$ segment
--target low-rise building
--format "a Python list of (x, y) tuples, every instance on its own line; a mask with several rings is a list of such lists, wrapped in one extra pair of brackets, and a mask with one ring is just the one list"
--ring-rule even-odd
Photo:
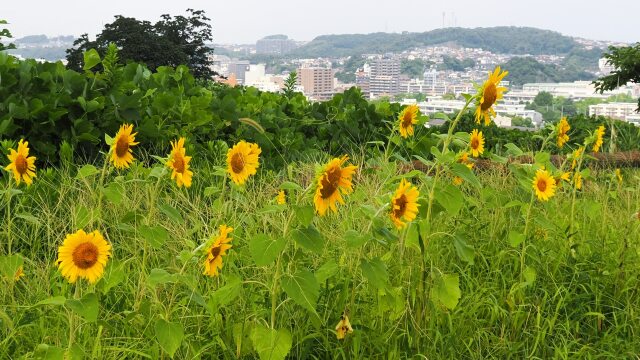
[(638, 114), (635, 111), (637, 107), (637, 103), (601, 103), (603, 104), (589, 105), (589, 116), (602, 116), (609, 117), (615, 119), (622, 120), (626, 120), (630, 116)]

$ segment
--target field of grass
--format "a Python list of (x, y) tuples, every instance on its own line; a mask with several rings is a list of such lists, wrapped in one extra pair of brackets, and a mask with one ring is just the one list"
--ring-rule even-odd
[[(536, 200), (528, 175), (532, 166), (479, 172), (456, 187), (450, 174), (431, 176), (415, 170), (405, 174), (395, 162), (380, 158), (351, 158), (358, 169), (353, 178), (354, 192), (344, 196), (346, 204), (322, 217), (314, 213), (313, 194), (317, 169), (330, 158), (309, 159), (277, 171), (262, 169), (242, 187), (230, 183), (223, 168), (199, 162), (195, 153), (193, 187), (178, 189), (165, 168), (150, 157), (126, 170), (66, 164), (54, 169), (40, 169), (33, 185), (25, 188), (3, 178), (0, 216), (2, 267), (0, 294), (0, 358), (87, 358), (110, 359), (137, 358), (224, 359), (247, 358), (275, 359), (374, 358), (638, 358), (640, 354), (640, 196), (640, 172), (623, 168), (621, 183), (610, 169), (592, 171), (578, 192), (567, 182), (547, 203)], [(64, 238), (79, 229), (98, 230), (113, 247), (103, 277), (94, 285), (82, 279), (70, 285), (55, 265)], [(396, 230), (389, 216), (389, 203), (402, 177), (412, 180), (420, 192), (420, 214), (407, 228)], [(231, 244), (217, 277), (203, 275), (207, 246), (223, 223), (233, 228)], [(354, 329), (339, 341), (335, 328), (344, 312)], [(275, 203), (279, 189), (286, 189), (286, 206)], [(21, 262), (25, 274), (16, 281), (10, 276)]]

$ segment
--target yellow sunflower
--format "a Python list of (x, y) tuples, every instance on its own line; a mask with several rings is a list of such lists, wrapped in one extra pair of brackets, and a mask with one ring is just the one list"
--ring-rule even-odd
[(62, 275), (71, 283), (75, 283), (78, 278), (85, 278), (92, 284), (102, 277), (104, 269), (111, 254), (111, 246), (97, 230), (90, 233), (86, 233), (82, 230), (78, 230), (76, 233), (67, 235), (62, 246), (59, 247), (57, 263)]
[(22, 264), (21, 267), (20, 265), (14, 275), (14, 281), (17, 282), (21, 279), (20, 278), (24, 276), (24, 272)]
[(493, 106), (498, 100), (502, 99), (504, 91), (508, 88), (498, 86), (504, 77), (508, 75), (508, 71), (501, 72), (501, 68), (498, 66), (493, 73), (489, 72), (489, 76), (480, 89), (476, 97), (476, 106), (475, 117), (476, 123), (480, 123), (483, 118), (485, 126), (489, 125), (491, 121), (491, 118), (496, 116)]
[(286, 204), (286, 195), (284, 190), (280, 190), (276, 198), (276, 200), (277, 204), (282, 205)]
[(207, 250), (207, 257), (204, 263), (204, 270), (203, 274), (213, 277), (218, 275), (218, 269), (222, 269), (223, 263), (222, 259), (226, 252), (233, 246), (228, 243), (232, 240), (228, 235), (234, 229), (225, 225), (220, 225), (219, 230), (219, 234)]
[(461, 177), (455, 176), (452, 181), (454, 185), (459, 186), (463, 183), (463, 179)]
[(337, 339), (340, 340), (344, 339), (348, 333), (352, 333), (353, 329), (351, 325), (347, 315), (343, 314), (340, 319), (339, 323), (337, 324), (335, 329), (337, 333)]
[(570, 130), (570, 126), (568, 122), (566, 117), (562, 117), (558, 124), (556, 129), (557, 133), (557, 144), (559, 148), (562, 148), (569, 140), (568, 131)]
[(473, 169), (474, 165), (474, 163), (470, 160), (469, 159), (469, 155), (467, 151), (463, 151), (459, 156), (457, 162), (466, 165), (469, 169)]
[(403, 109), (399, 116), (399, 127), (400, 133), (403, 138), (414, 135), (414, 124), (417, 124), (418, 106), (416, 105), (409, 105)]
[(115, 167), (119, 169), (128, 168), (134, 159), (131, 148), (139, 143), (134, 141), (137, 133), (132, 133), (133, 129), (133, 125), (127, 124), (122, 124), (115, 137), (111, 146), (111, 160)]
[(581, 173), (577, 172), (576, 172), (574, 176), (574, 184), (576, 189), (581, 190), (583, 181), (582, 182), (582, 177)]
[(574, 170), (577, 166), (579, 159), (582, 155), (584, 151), (584, 147), (579, 147), (578, 149), (574, 150), (572, 158), (572, 161), (571, 170)]
[(469, 143), (471, 151), (471, 155), (474, 157), (477, 157), (481, 155), (484, 151), (484, 145), (485, 141), (483, 135), (481, 131), (480, 132), (476, 129), (474, 129), (470, 135), (470, 141)]
[(557, 175), (554, 179), (558, 189), (562, 187), (562, 182), (568, 182), (570, 181), (571, 173), (569, 172), (564, 172), (558, 176)]
[(35, 171), (36, 171), (35, 164), (36, 157), (29, 157), (29, 150), (28, 143), (21, 139), (18, 144), (17, 151), (13, 149), (10, 149), (10, 154), (7, 156), (11, 163), (5, 167), (5, 170), (11, 171), (18, 186), (23, 180), (28, 186), (32, 184), (33, 180), (36, 176)]
[(329, 208), (337, 213), (337, 208), (336, 203), (345, 204), (341, 194), (348, 194), (353, 191), (352, 184), (352, 177), (358, 167), (354, 165), (343, 166), (348, 159), (346, 155), (341, 158), (334, 158), (324, 167), (317, 179), (316, 191), (314, 197), (314, 203), (316, 211), (323, 217)]
[(256, 144), (246, 142), (242, 140), (229, 149), (227, 155), (227, 170), (233, 182), (238, 185), (244, 184), (250, 176), (256, 174), (259, 163), (259, 156), (261, 153), (260, 147)]
[(189, 170), (189, 164), (191, 157), (186, 155), (186, 150), (184, 146), (185, 139), (181, 137), (178, 141), (174, 141), (171, 143), (172, 147), (166, 166), (172, 169), (171, 179), (175, 179), (178, 187), (184, 186), (188, 188), (192, 183), (193, 172)]
[(543, 169), (539, 169), (536, 173), (534, 178), (532, 182), (533, 188), (539, 200), (544, 201), (548, 201), (555, 193), (556, 187), (556, 183), (554, 178), (550, 175), (548, 171)]
[(605, 126), (601, 124), (596, 131), (596, 140), (593, 146), (593, 152), (597, 153), (600, 149), (603, 144), (603, 138), (605, 134)]
[(618, 168), (615, 169), (615, 174), (617, 179), (620, 185), (623, 181), (623, 175), (622, 177), (621, 170)]
[(394, 195), (391, 201), (391, 209), (390, 216), (396, 228), (400, 229), (406, 226), (410, 222), (416, 218), (419, 204), (417, 202), (419, 195), (418, 189), (405, 179), (402, 179), (399, 186)]

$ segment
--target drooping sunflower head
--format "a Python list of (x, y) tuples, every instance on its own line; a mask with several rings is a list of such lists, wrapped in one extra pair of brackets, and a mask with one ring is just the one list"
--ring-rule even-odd
[(418, 211), (418, 202), (419, 193), (418, 189), (405, 179), (402, 179), (391, 201), (391, 208), (390, 217), (397, 229), (401, 229), (416, 218)]
[(352, 177), (358, 167), (354, 165), (343, 166), (349, 158), (346, 155), (341, 158), (335, 158), (325, 165), (317, 178), (314, 199), (315, 210), (323, 217), (329, 209), (337, 213), (337, 208), (336, 203), (345, 204), (341, 194), (347, 194), (352, 192)]
[(218, 275), (218, 270), (222, 268), (223, 264), (223, 257), (232, 246), (229, 244), (232, 239), (228, 236), (234, 229), (225, 225), (220, 225), (218, 236), (213, 240), (211, 244), (206, 250), (206, 254), (207, 256), (204, 262), (204, 270), (203, 274), (213, 277)]
[(10, 154), (7, 156), (11, 163), (5, 167), (5, 170), (11, 171), (18, 186), (23, 180), (28, 186), (32, 184), (33, 180), (36, 176), (35, 160), (37, 159), (33, 156), (29, 157), (29, 150), (28, 143), (21, 139), (18, 144), (17, 151), (13, 149), (10, 149)]
[(337, 324), (335, 329), (337, 333), (337, 339), (340, 340), (345, 339), (346, 335), (353, 332), (353, 329), (350, 323), (348, 316), (346, 314), (342, 314), (339, 323)]
[(615, 175), (620, 185), (623, 181), (623, 177), (620, 169), (618, 168), (616, 168), (615, 171)]
[(482, 132), (477, 130), (478, 129), (474, 129), (470, 135), (470, 139), (469, 144), (471, 153), (473, 157), (477, 157), (481, 155), (484, 151), (484, 145), (485, 141)]
[(577, 190), (581, 190), (583, 181), (582, 180), (582, 175), (580, 172), (576, 172), (574, 175), (574, 185)]
[(131, 148), (139, 143), (134, 141), (137, 133), (132, 133), (133, 129), (133, 125), (129, 124), (123, 124), (120, 128), (113, 140), (111, 147), (111, 160), (115, 167), (119, 169), (128, 168), (134, 159)]
[(580, 147), (575, 150), (574, 151), (572, 155), (572, 161), (571, 170), (573, 170), (577, 167), (578, 163), (578, 162), (584, 151), (584, 147)]
[(539, 200), (544, 201), (548, 201), (555, 193), (556, 187), (556, 183), (554, 178), (550, 175), (548, 171), (543, 169), (539, 169), (536, 173), (532, 183), (535, 192)]
[(419, 109), (417, 105), (412, 104), (404, 108), (401, 112), (399, 116), (399, 127), (400, 135), (404, 138), (414, 135), (414, 126), (417, 122), (417, 117)]
[(178, 187), (184, 186), (188, 188), (191, 186), (193, 173), (190, 169), (189, 163), (192, 157), (186, 155), (186, 150), (184, 147), (185, 138), (180, 138), (176, 141), (172, 141), (172, 149), (167, 162), (166, 166), (172, 170), (171, 179), (175, 179), (176, 183)]
[(492, 119), (496, 114), (493, 106), (498, 100), (502, 99), (504, 91), (508, 90), (504, 87), (498, 86), (504, 77), (508, 75), (508, 71), (501, 72), (501, 69), (498, 65), (492, 73), (490, 71), (488, 78), (484, 83), (476, 96), (476, 106), (475, 117), (476, 123), (480, 123), (483, 118), (485, 126), (489, 125)]
[(568, 122), (566, 117), (562, 117), (560, 121), (558, 123), (556, 128), (557, 136), (557, 144), (559, 148), (562, 148), (569, 140), (568, 131), (570, 130), (570, 126)]
[(111, 254), (111, 246), (97, 230), (90, 233), (86, 233), (82, 230), (78, 230), (76, 233), (67, 235), (62, 246), (59, 247), (57, 263), (62, 275), (71, 283), (75, 283), (78, 278), (84, 278), (93, 284), (103, 276), (104, 269)]
[(570, 181), (571, 173), (569, 172), (563, 172), (559, 175), (556, 175), (554, 179), (558, 189), (562, 187), (562, 182), (568, 182)]
[(286, 204), (286, 195), (284, 190), (280, 190), (276, 198), (276, 200), (277, 204), (282, 205)]
[(603, 141), (605, 133), (605, 126), (601, 124), (596, 131), (596, 139), (593, 146), (593, 152), (598, 153), (603, 144)]
[(467, 151), (463, 151), (458, 155), (457, 162), (466, 165), (469, 169), (473, 169), (474, 165), (474, 164), (469, 158), (469, 154)]
[(233, 182), (238, 185), (244, 184), (250, 176), (256, 174), (259, 164), (259, 156), (261, 153), (260, 147), (256, 144), (247, 142), (242, 140), (229, 149), (227, 155), (227, 170)]

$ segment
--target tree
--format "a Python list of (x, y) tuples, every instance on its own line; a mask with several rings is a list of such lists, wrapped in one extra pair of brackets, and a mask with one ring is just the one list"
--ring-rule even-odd
[(81, 71), (83, 59), (83, 52), (93, 48), (103, 55), (109, 44), (114, 43), (119, 49), (119, 56), (123, 63), (131, 61), (145, 63), (152, 71), (161, 66), (170, 66), (187, 65), (195, 76), (201, 78), (210, 78), (215, 74), (210, 67), (212, 63), (209, 57), (213, 50), (205, 44), (212, 41), (212, 30), (204, 11), (199, 10), (187, 9), (189, 16), (171, 16), (166, 14), (161, 16), (161, 20), (153, 24), (147, 21), (142, 21), (132, 18), (118, 15), (112, 23), (106, 25), (101, 33), (97, 35), (95, 41), (90, 41), (87, 34), (84, 34), (73, 43), (74, 47), (67, 50), (68, 68)]
[[(4, 28), (5, 29), (0, 29), (0, 51), (12, 49), (16, 48), (14, 44), (12, 43), (7, 44), (9, 45), (4, 45), (1, 41), (3, 37), (11, 39), (12, 38), (12, 34), (11, 33), (8, 29)], [(0, 20), (0, 24), (7, 24), (7, 20)]]
[(549, 106), (553, 105), (553, 97), (551, 93), (543, 91), (542, 91), (538, 93), (534, 99), (533, 104), (537, 106)]
[[(609, 53), (605, 54), (603, 58), (607, 59), (607, 64), (612, 65), (615, 69), (612, 73), (593, 82), (596, 88), (601, 94), (605, 91), (613, 90), (630, 82), (635, 83), (640, 83), (640, 42), (632, 46), (626, 47), (609, 47)], [(640, 99), (638, 99), (638, 107), (636, 111), (640, 113)]]

